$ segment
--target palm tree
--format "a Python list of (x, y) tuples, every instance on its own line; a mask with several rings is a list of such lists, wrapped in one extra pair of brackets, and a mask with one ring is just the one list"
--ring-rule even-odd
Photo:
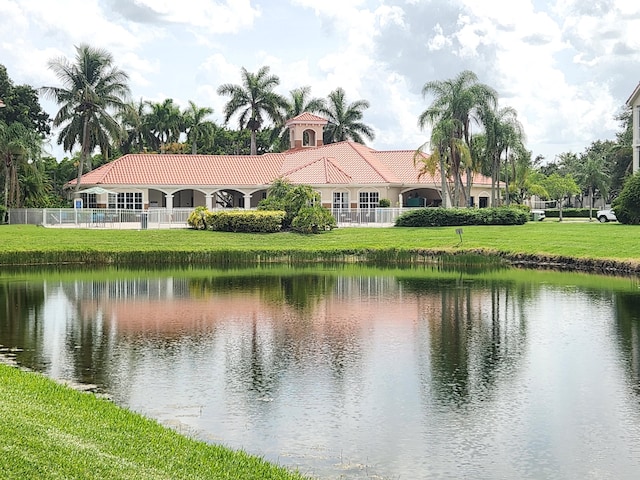
[(324, 143), (326, 144), (350, 140), (364, 145), (363, 136), (372, 141), (375, 137), (373, 129), (367, 125), (361, 122), (363, 115), (363, 111), (370, 107), (369, 101), (363, 100), (358, 100), (352, 103), (348, 104), (345, 98), (345, 93), (342, 88), (338, 88), (328, 94), (328, 103), (318, 111), (327, 117), (328, 123), (324, 131)]
[(290, 91), (290, 98), (286, 110), (287, 120), (305, 112), (317, 113), (327, 106), (324, 99), (315, 97), (309, 98), (311, 94), (311, 87), (305, 86)]
[(0, 157), (2, 161), (4, 169), (4, 203), (5, 211), (10, 207), (20, 207), (20, 187), (18, 179), (19, 171), (31, 160), (35, 160), (39, 157), (41, 152), (42, 140), (38, 133), (34, 130), (28, 129), (22, 124), (18, 122), (14, 122), (9, 125), (0, 121)]
[(269, 66), (262, 66), (255, 75), (244, 68), (241, 69), (242, 85), (230, 84), (223, 84), (218, 89), (218, 94), (230, 97), (224, 109), (225, 123), (235, 114), (239, 114), (239, 129), (249, 128), (251, 135), (251, 155), (257, 155), (257, 142), (256, 137), (257, 133), (263, 126), (266, 118), (275, 123), (281, 122), (283, 112), (286, 108), (287, 102), (285, 98), (274, 92), (274, 88), (279, 85), (279, 78), (269, 73)]
[(500, 177), (500, 173), (503, 154), (505, 161), (505, 183), (507, 194), (506, 199), (509, 204), (509, 180), (515, 181), (516, 168), (513, 155), (509, 155), (511, 150), (523, 149), (524, 135), (523, 127), (517, 119), (517, 111), (511, 107), (495, 108), (488, 106), (480, 110), (479, 114), (485, 129), (487, 161), (491, 164), (492, 192), (492, 206), (497, 206), (498, 202), (497, 187)]
[(593, 155), (587, 155), (582, 164), (580, 164), (576, 173), (576, 180), (580, 187), (588, 191), (589, 203), (589, 221), (592, 221), (593, 197), (595, 190), (599, 191), (603, 197), (606, 197), (608, 190), (610, 179), (606, 166), (606, 158)]
[(198, 144), (198, 140), (204, 140), (212, 138), (214, 134), (215, 125), (212, 121), (206, 120), (207, 116), (213, 113), (213, 109), (209, 107), (198, 107), (193, 101), (189, 101), (189, 107), (184, 113), (185, 124), (187, 131), (187, 140), (191, 142), (192, 154), (197, 154)]
[(179, 106), (175, 104), (171, 98), (167, 98), (162, 102), (146, 102), (150, 107), (150, 111), (145, 117), (144, 123), (155, 139), (157, 144), (160, 148), (160, 153), (164, 154), (166, 150), (166, 144), (178, 141), (184, 128), (184, 117), (180, 110)]
[[(414, 164), (418, 160), (422, 162), (418, 176), (420, 178), (428, 173), (433, 176), (437, 170), (440, 174), (442, 206), (446, 208), (448, 205), (448, 199), (451, 198), (448, 186), (447, 179), (452, 177), (456, 178), (458, 174), (452, 174), (451, 169), (455, 164), (450, 160), (455, 154), (462, 158), (464, 163), (470, 162), (471, 154), (469, 149), (462, 139), (457, 138), (452, 134), (459, 129), (458, 121), (453, 119), (448, 119), (437, 123), (432, 130), (430, 139), (431, 155), (426, 158), (419, 150), (414, 157)], [(457, 204), (457, 197), (453, 196), (453, 204)]]
[(121, 128), (113, 114), (126, 108), (126, 102), (130, 94), (127, 74), (115, 66), (112, 55), (105, 50), (92, 47), (86, 44), (81, 44), (76, 49), (75, 63), (63, 57), (51, 60), (48, 65), (62, 83), (63, 87), (43, 87), (43, 92), (59, 104), (60, 108), (53, 121), (54, 127), (63, 126), (57, 141), (70, 153), (75, 145), (82, 147), (75, 190), (79, 190), (82, 176), (85, 166), (90, 168), (90, 154), (98, 146), (103, 154), (107, 158), (109, 145), (121, 136)]
[(33, 208), (41, 208), (54, 206), (55, 200), (53, 196), (53, 186), (51, 180), (46, 171), (45, 161), (41, 157), (29, 162), (21, 162), (21, 168), (19, 174), (19, 185), (20, 189), (18, 202), (20, 207)]
[(152, 138), (152, 135), (148, 128), (148, 126), (145, 122), (147, 103), (141, 99), (136, 103), (130, 102), (127, 108), (121, 111), (118, 116), (120, 122), (123, 130), (123, 136), (120, 143), (120, 149), (123, 154), (132, 153), (139, 153), (145, 150)]
[[(428, 125), (434, 127), (440, 122), (455, 121), (454, 128), (445, 128), (450, 133), (453, 147), (461, 139), (470, 150), (471, 128), (471, 120), (479, 121), (479, 114), (480, 110), (497, 103), (497, 93), (489, 86), (479, 83), (476, 75), (472, 72), (467, 70), (460, 73), (456, 78), (442, 81), (431, 81), (424, 84), (422, 91), (423, 97), (430, 95), (434, 96), (432, 103), (418, 118), (419, 127), (424, 128)], [(466, 166), (468, 170), (468, 176), (471, 172), (471, 162), (463, 165), (462, 149), (454, 148), (450, 153), (449, 161), (454, 182), (454, 202), (459, 205), (460, 192), (467, 193), (462, 189), (461, 168)]]

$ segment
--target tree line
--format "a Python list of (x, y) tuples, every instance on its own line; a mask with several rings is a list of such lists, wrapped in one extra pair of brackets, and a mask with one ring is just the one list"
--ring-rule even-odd
[[(514, 108), (506, 106), (498, 107), (498, 93), (489, 86), (480, 82), (472, 71), (463, 71), (453, 79), (427, 82), (422, 89), (423, 96), (434, 98), (428, 108), (420, 114), (418, 121), (420, 127), (431, 126), (431, 139), (423, 146), (432, 154), (428, 157), (416, 156), (422, 164), (421, 174), (445, 172), (441, 179), (443, 192), (448, 192), (454, 206), (469, 205), (472, 174), (479, 172), (491, 178), (491, 206), (524, 202), (534, 196), (547, 200), (554, 200), (559, 206), (568, 201), (569, 205), (592, 208), (596, 196), (609, 204), (620, 192), (625, 179), (631, 174), (632, 150), (632, 119), (630, 110), (626, 110), (616, 118), (622, 126), (614, 141), (595, 141), (580, 154), (564, 152), (551, 162), (543, 163), (543, 156), (535, 156), (525, 147), (526, 135)], [(504, 189), (498, 189), (499, 181), (504, 185)], [(472, 132), (474, 126), (478, 133)], [(463, 174), (466, 181), (463, 185)]]
[[(63, 57), (50, 60), (48, 66), (56, 75), (60, 85), (35, 88), (27, 85), (14, 85), (4, 67), (0, 65), (0, 138), (0, 154), (3, 159), (2, 208), (64, 206), (68, 204), (63, 191), (64, 184), (76, 177), (78, 187), (84, 172), (127, 153), (258, 154), (289, 149), (289, 135), (285, 125), (286, 120), (306, 111), (320, 115), (328, 120), (323, 139), (325, 144), (347, 140), (363, 143), (374, 138), (374, 129), (363, 121), (364, 112), (370, 106), (367, 100), (348, 101), (344, 90), (338, 87), (325, 98), (313, 97), (309, 86), (293, 89), (287, 97), (275, 92), (281, 81), (266, 65), (254, 73), (241, 68), (241, 84), (222, 84), (216, 92), (227, 99), (223, 113), (224, 125), (211, 120), (212, 108), (199, 106), (191, 100), (183, 110), (170, 97), (160, 102), (132, 100), (127, 73), (118, 68), (109, 51), (84, 44), (78, 46), (73, 60)], [(590, 205), (597, 196), (610, 202), (620, 191), (631, 165), (631, 116), (627, 110), (619, 118), (622, 130), (613, 141), (596, 141), (581, 154), (564, 153), (548, 164), (525, 148), (526, 136), (514, 108), (498, 106), (498, 94), (492, 87), (479, 82), (474, 72), (464, 71), (453, 79), (426, 82), (421, 93), (432, 101), (418, 117), (418, 125), (431, 131), (428, 141), (416, 151), (421, 175), (441, 173), (441, 188), (456, 206), (470, 205), (471, 175), (481, 173), (492, 179), (491, 206), (523, 202), (534, 195), (542, 198), (573, 201), (584, 205), (586, 196)], [(59, 161), (43, 154), (43, 144), (50, 136), (52, 127), (59, 131), (55, 140), (71, 156)], [(40, 94), (55, 101), (59, 108), (53, 119), (39, 105)], [(237, 129), (230, 127), (233, 118)], [(423, 150), (430, 155), (417, 155)]]

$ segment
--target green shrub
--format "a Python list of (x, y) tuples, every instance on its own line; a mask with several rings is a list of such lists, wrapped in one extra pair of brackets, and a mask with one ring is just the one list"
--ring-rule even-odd
[(203, 230), (207, 229), (208, 225), (207, 218), (211, 213), (206, 207), (202, 206), (197, 206), (193, 212), (191, 212), (187, 220), (187, 224), (192, 228), (199, 230)]
[(384, 208), (390, 207), (391, 203), (389, 199), (383, 198), (381, 199), (380, 199), (378, 203), (379, 207)]
[(613, 202), (612, 207), (619, 222), (626, 224), (631, 224), (635, 225), (640, 224), (640, 171), (626, 180), (619, 196)]
[(284, 210), (286, 213), (283, 222), (282, 228), (287, 229), (291, 227), (293, 220), (302, 208), (320, 204), (320, 194), (307, 185), (294, 185), (288, 179), (280, 178), (275, 180), (269, 189), (267, 198), (261, 200), (258, 206), (258, 210)]
[(499, 208), (467, 209), (465, 208), (426, 208), (414, 209), (401, 215), (396, 221), (395, 226), (414, 227), (462, 226), (467, 225), (522, 225), (528, 221), (529, 215), (522, 209), (501, 207)]
[(304, 233), (319, 233), (323, 231), (330, 230), (336, 227), (336, 222), (331, 212), (327, 209), (320, 206), (313, 206), (309, 207), (302, 207), (292, 221), (291, 226), (292, 230)]
[[(562, 214), (563, 218), (589, 218), (589, 208), (562, 208)], [(545, 212), (545, 216), (549, 218), (559, 218), (559, 209), (546, 209)], [(592, 214), (595, 214), (595, 210), (596, 209), (592, 210)]]
[(282, 227), (282, 223), (285, 216), (285, 211), (262, 211), (240, 210), (222, 210), (213, 212), (209, 215), (207, 220), (209, 228), (215, 231), (219, 231), (251, 233), (271, 233), (280, 231)]

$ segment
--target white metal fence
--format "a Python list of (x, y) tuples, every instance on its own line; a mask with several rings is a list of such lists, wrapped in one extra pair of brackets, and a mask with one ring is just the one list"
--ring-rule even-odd
[(192, 208), (184, 209), (178, 208), (169, 210), (164, 208), (144, 210), (114, 209), (102, 209), (45, 208), (47, 209), (8, 209), (8, 224), (32, 224), (50, 227), (123, 229), (149, 229), (186, 228), (188, 215), (194, 210)]
[[(46, 209), (8, 209), (8, 223), (13, 225), (20, 224), (31, 224), (52, 227), (65, 228), (149, 229), (186, 228), (188, 216), (194, 208), (152, 208), (148, 210), (106, 209), (44, 208)], [(394, 224), (397, 217), (409, 209), (403, 208), (376, 208), (374, 209), (341, 209), (332, 211), (337, 223), (341, 227), (376, 226), (390, 226)]]

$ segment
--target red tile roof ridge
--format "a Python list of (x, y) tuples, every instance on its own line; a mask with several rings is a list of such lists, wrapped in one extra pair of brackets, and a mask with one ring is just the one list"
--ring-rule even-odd
[[(405, 153), (409, 152), (414, 153), (418, 150), (416, 149), (396, 149), (394, 150), (388, 150), (380, 151), (376, 150), (376, 152), (383, 153)], [(429, 155), (425, 152), (419, 151), (421, 154), (425, 155)]]
[(255, 159), (269, 157), (277, 157), (283, 155), (283, 153), (271, 152), (267, 152), (263, 154), (251, 155), (239, 155), (217, 154), (169, 154), (147, 153), (134, 153), (126, 154), (109, 163), (113, 163), (126, 157), (141, 159), (186, 159), (192, 159), (200, 157), (211, 158), (220, 158), (237, 157), (246, 159), (253, 158)]
[[(113, 168), (115, 168), (115, 164), (125, 157), (126, 155), (106, 163), (87, 173), (97, 174), (100, 175), (101, 180), (108, 175)], [(72, 185), (76, 185), (77, 181), (77, 177), (73, 179), (66, 183)], [(100, 181), (96, 181), (95, 184), (103, 183)]]
[(318, 123), (324, 125), (328, 123), (327, 119), (316, 115), (306, 111), (296, 116), (291, 118), (284, 123), (287, 127), (289, 124), (297, 121), (301, 121), (313, 123)]
[[(389, 178), (381, 169), (383, 166), (387, 171), (395, 176), (391, 170), (384, 164), (377, 159), (375, 155), (378, 151), (372, 148), (362, 144), (355, 142), (347, 141), (346, 143), (358, 153), (374, 170), (377, 174), (387, 182), (394, 183), (398, 181), (398, 178)], [(366, 149), (366, 154), (362, 154), (364, 153), (360, 151), (362, 149)], [(367, 153), (368, 154), (372, 154), (372, 157), (368, 157)]]
[(336, 163), (335, 158), (323, 156), (309, 161), (294, 168), (288, 171), (282, 175), (286, 177), (302, 170), (314, 164), (319, 162), (323, 162), (323, 166), (325, 173), (325, 179), (329, 179), (329, 171), (328, 164), (339, 171), (343, 175), (347, 178), (352, 179), (352, 176), (346, 172)]

